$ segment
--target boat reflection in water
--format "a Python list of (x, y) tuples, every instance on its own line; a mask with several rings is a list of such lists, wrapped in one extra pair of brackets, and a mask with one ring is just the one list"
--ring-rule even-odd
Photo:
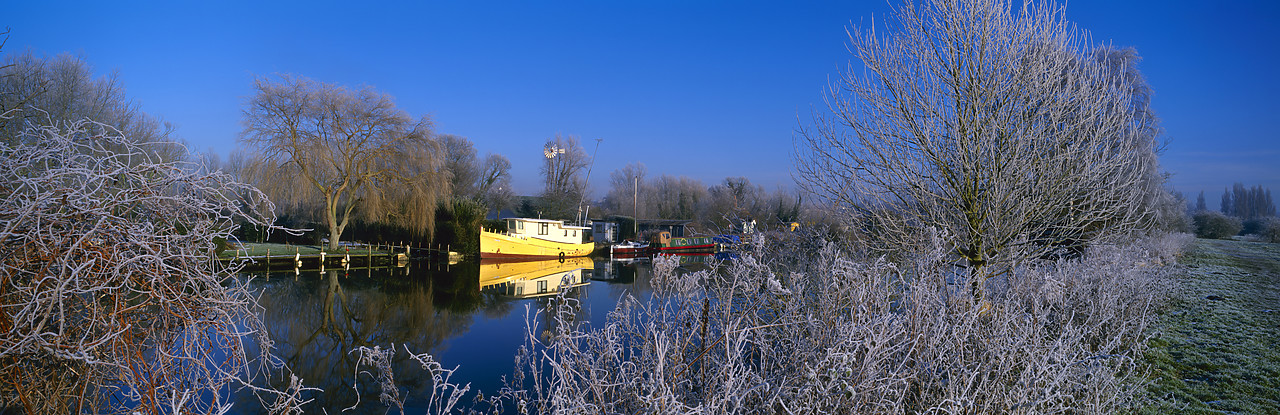
[(522, 299), (554, 295), (562, 288), (576, 288), (589, 284), (594, 264), (590, 258), (582, 257), (569, 257), (562, 259), (536, 260), (519, 261), (496, 259), (481, 259), (479, 269), (479, 283), (481, 292)]

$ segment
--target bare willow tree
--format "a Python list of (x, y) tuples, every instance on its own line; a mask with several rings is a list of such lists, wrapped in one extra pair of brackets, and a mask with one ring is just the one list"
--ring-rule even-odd
[[(798, 181), (803, 188), (857, 213), (876, 236), (874, 249), (904, 249), (915, 245), (928, 227), (954, 235), (953, 250), (976, 277), (997, 274), (1018, 260), (1040, 256), (1067, 245), (1140, 227), (1147, 212), (1139, 201), (1150, 188), (1155, 148), (1149, 117), (1135, 115), (1132, 83), (1106, 64), (1123, 61), (1095, 58), (1089, 37), (1064, 19), (1064, 9), (1045, 3), (1028, 3), (1019, 9), (1002, 0), (926, 0), (919, 5), (909, 1), (898, 8), (888, 34), (872, 30), (850, 33), (850, 50), (861, 62), (861, 69), (852, 65), (828, 94), (829, 115), (815, 115), (815, 127), (797, 135)], [(971, 279), (978, 291), (981, 278)]]
[(448, 175), (444, 173), (440, 146), (431, 139), (431, 121), (425, 117), (416, 121), (394, 106), (392, 97), (368, 87), (354, 90), (342, 86), (317, 82), (303, 77), (284, 75), (278, 82), (259, 77), (254, 84), (255, 93), (244, 112), (244, 129), (242, 140), (261, 152), (250, 171), (255, 181), (276, 200), (291, 208), (302, 210), (318, 205), (322, 222), (329, 230), (328, 249), (336, 249), (344, 228), (356, 217), (372, 222), (381, 222), (403, 227), (420, 234), (428, 234), (433, 230), (436, 199), (448, 193)]
[(256, 380), (278, 368), (255, 296), (235, 273), (237, 266), (213, 261), (216, 237), (228, 238), (239, 222), (271, 226), (271, 204), (258, 190), (233, 180), (230, 176), (157, 157), (153, 144), (126, 138), (111, 126), (81, 121), (68, 123), (45, 122), (32, 128), (17, 147), (0, 143), (0, 297), (0, 401), (0, 407), (34, 413), (224, 413), (230, 408), (229, 389), (245, 387), (256, 392), (275, 414), (295, 409), (300, 386), (294, 378), (292, 393), (283, 394), (254, 385)]

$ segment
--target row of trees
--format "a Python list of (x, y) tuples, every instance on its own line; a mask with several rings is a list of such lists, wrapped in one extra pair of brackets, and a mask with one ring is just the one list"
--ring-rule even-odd
[(647, 177), (647, 167), (642, 163), (632, 163), (612, 172), (610, 176), (610, 189), (600, 203), (605, 213), (649, 219), (669, 219), (692, 220), (701, 225), (713, 229), (723, 229), (737, 225), (744, 221), (755, 221), (761, 224), (776, 225), (799, 221), (801, 214), (801, 198), (795, 194), (779, 188), (770, 194), (762, 186), (751, 183), (746, 177), (727, 177), (720, 183), (710, 186), (705, 185), (699, 180), (681, 176), (664, 175), (654, 178)]
[[(1259, 185), (1249, 188), (1237, 181), (1232, 187), (1225, 189), (1222, 196), (1220, 209), (1223, 214), (1248, 220), (1276, 215), (1276, 210), (1270, 190)], [(1204, 194), (1202, 190), (1197, 197), (1194, 211), (1208, 211)]]
[(1240, 235), (1255, 235), (1265, 241), (1280, 241), (1280, 219), (1276, 219), (1276, 211), (1270, 190), (1259, 185), (1249, 188), (1238, 182), (1225, 189), (1221, 201), (1220, 212), (1208, 210), (1203, 190), (1199, 193), (1192, 211), (1193, 217), (1193, 231), (1201, 238), (1219, 239)]
[[(472, 142), (465, 137), (435, 133), (429, 116), (415, 118), (395, 107), (392, 97), (367, 86), (355, 89), (285, 74), (278, 79), (256, 78), (254, 92), (245, 111), (242, 141), (248, 147), (232, 158), (229, 168), (270, 194), (280, 205), (284, 213), (304, 224), (315, 224), (328, 231), (328, 249), (337, 249), (345, 230), (351, 224), (380, 233), (406, 234), (413, 239), (426, 239), (436, 235), (437, 215), (445, 215), (451, 239), (461, 228), (474, 229), (488, 210), (499, 210), (513, 205), (509, 159), (499, 154), (488, 154), (480, 160)], [(466, 224), (451, 223), (466, 217)]]
[[(560, 219), (573, 219), (611, 214), (650, 218), (694, 220), (708, 227), (722, 229), (752, 220), (762, 223), (783, 223), (799, 221), (801, 198), (781, 190), (769, 193), (744, 177), (731, 177), (711, 187), (697, 180), (666, 175), (649, 180), (644, 164), (631, 164), (611, 173), (612, 189), (600, 203), (587, 200), (587, 186), (594, 163), (577, 136), (558, 134), (544, 143), (543, 190), (534, 198), (525, 198), (518, 204), (510, 183), (510, 162), (502, 155), (490, 154), (480, 160), (472, 143), (464, 137), (434, 133), (429, 117), (413, 118), (395, 107), (390, 96), (367, 87), (354, 89), (293, 76), (278, 79), (258, 78), (254, 85), (255, 93), (244, 112), (243, 142), (248, 147), (226, 166), (274, 197), (286, 216), (298, 218), (328, 230), (328, 248), (336, 250), (344, 232), (353, 222), (382, 229), (389, 227), (407, 230), (414, 237), (438, 236), (458, 245), (467, 229), (476, 229), (486, 212), (514, 208), (516, 215)], [(449, 231), (437, 233), (438, 215), (447, 219)], [(589, 205), (602, 205), (603, 211), (584, 212)]]
[[(483, 218), (485, 213), (455, 215), (454, 208), (476, 205), (491, 212), (514, 207), (519, 214), (564, 219), (577, 217), (587, 205), (603, 205), (604, 211), (591, 213), (628, 215), (644, 218), (687, 219), (713, 226), (729, 226), (728, 217), (763, 220), (777, 219), (779, 210), (796, 210), (795, 198), (780, 191), (770, 195), (744, 178), (731, 178), (711, 187), (697, 180), (666, 175), (650, 180), (642, 163), (629, 165), (611, 174), (613, 187), (603, 201), (587, 201), (586, 192), (592, 162), (577, 136), (558, 134), (545, 143), (544, 190), (522, 207), (511, 186), (510, 161), (501, 154), (487, 154), (481, 159), (467, 137), (436, 133), (428, 116), (414, 117), (395, 107), (392, 97), (369, 87), (353, 88), (287, 75), (276, 78), (258, 78), (244, 113), (243, 148), (224, 161), (214, 154), (195, 154), (209, 171), (224, 170), (268, 193), (291, 226), (321, 229), (328, 234), (329, 248), (336, 249), (349, 226), (398, 229), (412, 237), (433, 237), (437, 213), (450, 209), (449, 215)], [(27, 52), (6, 56), (0, 78), (0, 114), (0, 140), (11, 146), (19, 142), (25, 127), (53, 125), (58, 120), (92, 119), (115, 128), (128, 137), (149, 144), (165, 160), (186, 160), (192, 157), (168, 124), (145, 113), (127, 97), (116, 73), (94, 78), (92, 66), (79, 57), (65, 54), (50, 58)], [(460, 204), (456, 199), (478, 202)], [(778, 220), (794, 221), (793, 215)]]

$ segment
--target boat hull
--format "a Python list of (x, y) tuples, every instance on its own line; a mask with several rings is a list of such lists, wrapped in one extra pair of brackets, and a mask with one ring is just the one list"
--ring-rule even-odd
[(661, 254), (676, 253), (714, 253), (717, 248), (716, 240), (711, 237), (678, 237), (671, 239), (657, 248), (657, 253)]
[(578, 257), (589, 255), (596, 247), (592, 242), (575, 244), (571, 243), (563, 243), (528, 237), (513, 236), (481, 230), (480, 235), (480, 258), (526, 258), (530, 259), (539, 258)]
[(610, 246), (610, 252), (613, 255), (644, 255), (652, 252), (652, 248), (646, 245), (647, 246), (635, 247), (630, 247)]

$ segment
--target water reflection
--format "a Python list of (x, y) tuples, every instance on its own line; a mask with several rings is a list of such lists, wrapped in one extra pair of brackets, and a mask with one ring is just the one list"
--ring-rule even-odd
[(584, 274), (590, 276), (595, 266), (594, 261), (589, 258), (579, 257), (573, 258), (525, 261), (517, 261), (486, 259), (480, 261), (479, 276), (480, 291), (508, 297), (519, 298), (531, 298), (556, 294), (559, 290), (576, 288), (589, 284), (590, 280), (583, 278)]
[[(348, 353), (357, 346), (397, 347), (392, 365), (408, 410), (423, 404), (418, 400), (428, 395), (431, 381), (404, 352), (405, 346), (417, 353), (430, 352), (447, 367), (461, 366), (452, 381), (472, 384), (472, 389), (490, 394), (501, 386), (501, 376), (512, 373), (514, 354), (526, 335), (526, 305), (532, 312), (551, 308), (558, 290), (567, 287), (567, 295), (578, 300), (576, 320), (599, 326), (620, 297), (630, 294), (642, 299), (650, 296), (649, 265), (646, 261), (617, 262), (567, 257), (565, 261), (428, 263), (414, 262), (402, 268), (336, 270), (245, 274), (254, 277), (250, 286), (261, 293), (260, 302), (265, 310), (264, 319), (279, 355), (307, 385), (325, 390), (304, 397), (316, 399), (305, 410), (317, 413), (335, 413), (357, 402), (352, 380), (358, 356)], [(358, 377), (361, 403), (354, 413), (384, 413), (387, 409), (378, 403), (376, 381), (365, 374)], [(258, 403), (248, 396), (238, 396), (237, 412), (252, 412)], [(546, 318), (533, 321), (535, 333), (547, 331)], [(288, 380), (276, 378), (278, 387)]]

